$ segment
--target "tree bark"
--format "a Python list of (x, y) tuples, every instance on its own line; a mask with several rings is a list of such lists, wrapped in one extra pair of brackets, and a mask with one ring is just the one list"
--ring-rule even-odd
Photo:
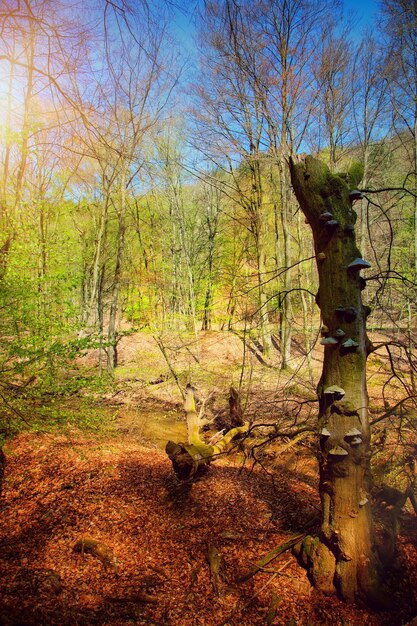
[(93, 256), (91, 266), (86, 269), (84, 280), (86, 285), (85, 294), (83, 301), (82, 314), (83, 334), (87, 328), (95, 323), (93, 318), (94, 308), (98, 298), (98, 293), (100, 286), (100, 268), (103, 261), (103, 252), (107, 238), (109, 195), (107, 193), (102, 203), (98, 220), (98, 230), (95, 238)]
[[(283, 150), (287, 151), (285, 147), (281, 150), (278, 159), (280, 178), (280, 210), (279, 217), (281, 226), (282, 242), (281, 262), (283, 268), (288, 268), (282, 274), (282, 281), (280, 301), (280, 338), (281, 354), (282, 358), (280, 367), (283, 371), (288, 367), (291, 357), (292, 322), (293, 315), (292, 310), (291, 297), (289, 293), (289, 285), (291, 281), (291, 252), (289, 232), (289, 191), (288, 168), (284, 158)], [(282, 136), (280, 145), (285, 146), (285, 140)]]
[(369, 499), (370, 455), (370, 430), (368, 416), (368, 398), (366, 384), (366, 360), (370, 343), (366, 334), (366, 318), (369, 311), (362, 303), (364, 280), (360, 275), (360, 264), (349, 266), (361, 256), (356, 245), (354, 227), (356, 216), (349, 197), (350, 190), (342, 176), (332, 174), (326, 165), (310, 156), (301, 163), (290, 162), (292, 184), (298, 201), (312, 229), (319, 277), (319, 291), (316, 299), (321, 311), (323, 325), (324, 357), (322, 374), (317, 388), (319, 400), (318, 431), (319, 443), (320, 493), (322, 504), (322, 519), (319, 537), (304, 542), (312, 578), (316, 585), (327, 593), (337, 592), (343, 599), (351, 601), (361, 598), (371, 604), (377, 604), (379, 599), (378, 567), (372, 542), (372, 519)]
[[(3, 229), (5, 236), (0, 245), (0, 279), (4, 278), (7, 268), (9, 256), (14, 239), (17, 222), (21, 219), (21, 208), (25, 174), (29, 153), (29, 143), (31, 127), (31, 122), (30, 118), (34, 86), (34, 72), (33, 67), (34, 63), (36, 36), (34, 23), (30, 20), (30, 27), (27, 36), (27, 43), (24, 47), (28, 66), (24, 97), (22, 126), (20, 130), (21, 139), (20, 158), (17, 168), (16, 177), (14, 184), (14, 199), (12, 207), (8, 207), (7, 194), (7, 181), (10, 175), (10, 144), (6, 148), (5, 159), (3, 168), (3, 187), (1, 196), (0, 216), (2, 223), (0, 223), (0, 233)], [(10, 134), (10, 120), (13, 82), (15, 75), (15, 65), (11, 63), (8, 91), (8, 102), (6, 124), (6, 130)], [(10, 138), (6, 135), (7, 141), (10, 142)], [(13, 42), (13, 51), (16, 46)]]
[(123, 162), (121, 170), (120, 193), (120, 202), (119, 206), (116, 210), (118, 222), (117, 238), (116, 243), (116, 256), (109, 313), (108, 330), (107, 365), (107, 371), (112, 376), (117, 365), (117, 341), (118, 341), (116, 328), (117, 318), (119, 311), (119, 299), (121, 287), (122, 269), (125, 254), (126, 214), (126, 205), (127, 201), (126, 197), (127, 189), (127, 164)]

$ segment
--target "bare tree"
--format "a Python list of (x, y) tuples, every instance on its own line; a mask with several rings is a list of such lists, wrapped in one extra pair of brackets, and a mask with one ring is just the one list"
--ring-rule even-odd
[(212, 326), (212, 318), (216, 277), (219, 270), (219, 256), (218, 252), (219, 248), (218, 239), (222, 206), (222, 196), (221, 191), (209, 182), (204, 182), (201, 192), (202, 195), (200, 201), (203, 206), (203, 222), (207, 237), (207, 242), (205, 246), (205, 258), (204, 271), (206, 283), (205, 291), (202, 326), (202, 330), (211, 330)]
[[(271, 335), (268, 308), (268, 298), (265, 286), (267, 274), (267, 214), (265, 205), (264, 184), (262, 173), (263, 154), (265, 147), (265, 120), (260, 92), (245, 70), (245, 65), (257, 66), (258, 72), (262, 72), (259, 53), (260, 44), (251, 28), (248, 14), (242, 13), (237, 5), (227, 0), (221, 5), (208, 4), (204, 19), (206, 55), (204, 61), (205, 84), (199, 87), (199, 100), (205, 104), (199, 116), (202, 141), (216, 167), (228, 174), (223, 188), (228, 197), (242, 207), (246, 215), (246, 226), (252, 236), (256, 266), (259, 325), (264, 354), (269, 355), (271, 348)], [(242, 37), (246, 37), (247, 45), (242, 46)]]
[[(384, 148), (382, 142), (388, 131), (386, 124), (388, 97), (388, 84), (384, 66), (385, 61), (382, 50), (377, 41), (370, 32), (366, 32), (354, 58), (352, 78), (352, 106), (354, 127), (359, 150), (359, 159), (363, 166), (363, 174), (361, 185), (365, 188), (369, 187), (378, 175), (383, 157)], [(361, 200), (359, 216), (359, 247), (365, 255), (368, 235), (367, 200)]]
[(319, 143), (318, 148), (328, 150), (329, 154), (329, 163), (331, 170), (335, 171), (337, 165), (350, 143), (351, 135), (351, 117), (352, 95), (351, 87), (352, 71), (352, 56), (350, 52), (352, 45), (349, 39), (347, 27), (342, 34), (337, 34), (335, 22), (330, 22), (324, 33), (323, 39), (316, 52), (315, 66), (313, 69), (316, 85), (315, 111), (316, 123), (322, 134), (322, 139)]
[(261, 38), (262, 44), (262, 63), (267, 69), (261, 75), (255, 67), (247, 66), (247, 70), (258, 87), (266, 120), (269, 145), (268, 149), (278, 170), (278, 176), (272, 178), (275, 220), (275, 253), (276, 271), (280, 278), (278, 286), (280, 293), (280, 328), (281, 368), (286, 368), (290, 361), (293, 321), (292, 269), (293, 260), (292, 249), (292, 239), (296, 231), (292, 228), (295, 209), (288, 170), (288, 158), (299, 150), (306, 137), (306, 130), (312, 115), (313, 105), (317, 96), (312, 79), (312, 63), (318, 43), (322, 38), (323, 29), (332, 11), (337, 10), (337, 3), (332, 1), (307, 3), (292, 1), (271, 0), (252, 4), (249, 9), (250, 18)]
[[(136, 190), (141, 188), (141, 175), (148, 151), (147, 144), (150, 133), (160, 121), (176, 78), (170, 52), (165, 52), (163, 46), (166, 36), (164, 22), (157, 23), (156, 16), (142, 5), (137, 12), (128, 10), (127, 6), (117, 7), (109, 3), (105, 5), (101, 43), (104, 48), (104, 63), (98, 64), (95, 60), (95, 53), (90, 59), (90, 84), (86, 89), (92, 100), (82, 119), (85, 128), (81, 143), (85, 156), (98, 165), (102, 182), (101, 214), (99, 219), (94, 258), (92, 262), (92, 285), (89, 293), (86, 320), (90, 317), (95, 299), (100, 303), (98, 317), (101, 324), (107, 321), (107, 370), (112, 373), (117, 363), (118, 325), (120, 321), (120, 300), (126, 251), (126, 231), (130, 209), (135, 203)], [(77, 83), (74, 88), (79, 110), (84, 108), (83, 93)], [(117, 226), (110, 237), (109, 222), (113, 217)]]
[(387, 59), (388, 66), (387, 73), (389, 78), (394, 127), (407, 152), (409, 160), (409, 170), (405, 183), (413, 191), (414, 235), (414, 267), (417, 274), (417, 34), (416, 30), (417, 10), (417, 4), (415, 0), (384, 0), (381, 4), (382, 10), (382, 28), (384, 29), (389, 52)]

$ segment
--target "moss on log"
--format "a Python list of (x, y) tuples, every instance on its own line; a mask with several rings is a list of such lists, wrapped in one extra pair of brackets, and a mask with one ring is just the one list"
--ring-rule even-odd
[(99, 559), (105, 567), (113, 569), (116, 567), (117, 563), (116, 559), (112, 551), (104, 544), (92, 538), (85, 537), (78, 541), (76, 543), (73, 548), (74, 551), (82, 554), (89, 554)]
[(200, 437), (200, 429), (203, 421), (196, 411), (194, 388), (188, 384), (185, 393), (184, 409), (186, 413), (188, 438), (188, 443), (180, 442), (176, 443), (171, 441), (167, 442), (165, 450), (172, 463), (174, 471), (178, 478), (183, 481), (187, 480), (191, 480), (199, 476), (207, 467), (215, 457), (225, 452), (232, 441), (235, 437), (247, 431), (249, 426), (248, 424), (236, 427), (227, 432), (219, 441), (212, 445), (206, 444)]

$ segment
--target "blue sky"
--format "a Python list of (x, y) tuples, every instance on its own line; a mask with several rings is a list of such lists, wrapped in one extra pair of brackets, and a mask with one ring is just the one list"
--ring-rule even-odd
[(377, 0), (344, 0), (344, 4), (347, 10), (351, 9), (352, 10), (357, 11), (358, 15), (361, 19), (361, 25), (365, 25), (366, 21), (368, 23), (372, 21), (378, 9), (377, 4)]
[[(183, 46), (191, 53), (194, 49), (194, 44), (192, 40), (193, 32), (192, 19), (190, 15), (195, 7), (198, 6), (201, 0), (175, 0), (174, 7), (184, 7), (181, 9), (176, 9), (175, 23), (178, 36), (181, 41)], [(378, 10), (378, 0), (342, 0), (346, 14), (353, 11), (357, 17), (359, 26), (361, 30), (368, 25), (372, 24)]]

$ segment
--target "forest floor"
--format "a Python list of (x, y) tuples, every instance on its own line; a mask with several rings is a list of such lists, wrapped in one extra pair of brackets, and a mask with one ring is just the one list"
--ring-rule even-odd
[[(175, 381), (166, 377), (167, 365), (149, 336), (125, 338), (120, 350), (116, 386), (106, 392), (87, 390), (40, 402), (33, 412), (48, 415), (47, 401), (66, 418), (59, 428), (38, 427), (36, 432), (21, 432), (4, 447), (7, 459), (0, 509), (0, 625), (7, 626), (89, 625), (228, 626), (320, 626), (401, 626), (417, 614), (417, 525), (414, 511), (406, 509), (402, 516), (396, 565), (389, 577), (393, 607), (389, 612), (373, 611), (323, 596), (312, 588), (305, 572), (289, 549), (244, 582), (240, 581), (266, 553), (298, 534), (318, 515), (317, 467), (308, 437), (293, 445), (287, 440), (273, 443), (255, 467), (240, 448), (213, 463), (207, 473), (187, 492), (179, 488), (163, 448), (167, 439), (184, 440), (185, 425), (181, 415), (181, 396)], [(242, 354), (239, 339), (225, 339), (208, 332), (197, 353), (173, 347), (171, 365), (178, 374), (180, 385), (192, 379), (204, 399), (215, 390), (207, 406), (214, 413), (227, 403), (227, 387), (240, 379)], [(289, 403), (280, 403), (284, 388), (296, 390), (302, 383), (293, 376), (252, 364), (244, 374), (252, 382), (247, 413), (259, 420), (288, 420)], [(80, 429), (76, 418), (82, 414), (98, 416), (90, 430)], [(83, 376), (96, 357), (90, 354), (78, 363)], [(314, 397), (314, 386), (306, 383), (302, 398)], [(312, 366), (319, 370), (319, 360)]]

